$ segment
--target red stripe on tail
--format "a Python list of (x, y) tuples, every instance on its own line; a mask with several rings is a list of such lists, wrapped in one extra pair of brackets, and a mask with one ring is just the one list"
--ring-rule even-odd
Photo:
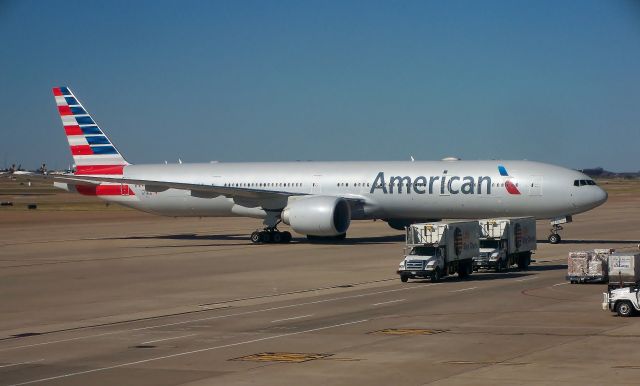
[(69, 106), (58, 106), (58, 109), (61, 116), (73, 115)]
[(70, 146), (72, 154), (73, 155), (91, 155), (94, 153), (89, 145), (78, 145), (76, 146)]
[(80, 127), (76, 125), (74, 126), (66, 126), (64, 127), (66, 135), (82, 135), (84, 134)]
[(76, 170), (75, 175), (123, 175), (124, 165), (89, 165), (85, 166), (76, 166)]
[(62, 96), (62, 92), (61, 92), (60, 88), (56, 88), (58, 87), (52, 89), (53, 91), (54, 96)]
[(135, 195), (128, 185), (119, 185), (100, 185), (94, 186), (80, 185), (76, 185), (76, 189), (79, 193), (83, 195), (98, 196), (133, 196)]

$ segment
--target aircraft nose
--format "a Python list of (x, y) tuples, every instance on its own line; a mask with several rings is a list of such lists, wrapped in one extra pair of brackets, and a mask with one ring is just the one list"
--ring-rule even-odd
[(608, 197), (608, 193), (603, 189), (599, 187), (596, 193), (595, 194), (595, 202), (597, 206), (604, 204), (607, 201)]

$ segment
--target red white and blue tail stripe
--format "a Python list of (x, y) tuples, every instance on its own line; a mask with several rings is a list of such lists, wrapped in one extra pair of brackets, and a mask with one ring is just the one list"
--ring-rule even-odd
[(68, 87), (54, 87), (53, 92), (57, 106), (65, 131), (76, 168), (76, 175), (122, 175), (123, 166), (130, 164), (122, 156)]

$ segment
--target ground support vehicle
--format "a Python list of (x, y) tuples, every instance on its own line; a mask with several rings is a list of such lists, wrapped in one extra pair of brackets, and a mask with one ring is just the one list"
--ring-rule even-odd
[(435, 282), (448, 275), (456, 273), (462, 278), (467, 278), (473, 271), (473, 258), (479, 255), (479, 224), (475, 221), (449, 221), (445, 222), (419, 223), (408, 226), (406, 230), (406, 240), (405, 257), (399, 265), (397, 272), (402, 282), (406, 282), (411, 278), (428, 278)]
[(603, 294), (603, 301), (602, 306), (603, 310), (608, 310), (612, 312), (615, 312), (620, 316), (626, 317), (640, 311), (640, 295), (638, 285), (611, 289)]
[(536, 223), (534, 217), (524, 217), (522, 218), (508, 218), (484, 219), (479, 221), (481, 231), (480, 242), (480, 255), (473, 260), (474, 266), (474, 270), (485, 269), (489, 269), (498, 272), (507, 270), (512, 266), (517, 264), (518, 268), (525, 271), (531, 263), (531, 256), (533, 252), (537, 247), (536, 232)]
[(608, 279), (608, 261), (610, 254), (614, 251), (611, 249), (597, 249), (592, 251), (573, 251), (569, 252), (567, 263), (567, 274), (566, 278), (573, 284), (577, 283), (598, 282), (606, 282)]

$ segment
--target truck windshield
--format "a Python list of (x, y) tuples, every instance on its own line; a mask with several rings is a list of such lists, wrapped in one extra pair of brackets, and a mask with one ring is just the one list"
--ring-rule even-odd
[(485, 239), (481, 239), (480, 242), (480, 248), (486, 248), (499, 249), (500, 247), (500, 242), (499, 240)]
[(438, 249), (434, 247), (415, 247), (411, 249), (410, 254), (410, 255), (431, 256), (435, 256), (437, 255), (437, 251)]

